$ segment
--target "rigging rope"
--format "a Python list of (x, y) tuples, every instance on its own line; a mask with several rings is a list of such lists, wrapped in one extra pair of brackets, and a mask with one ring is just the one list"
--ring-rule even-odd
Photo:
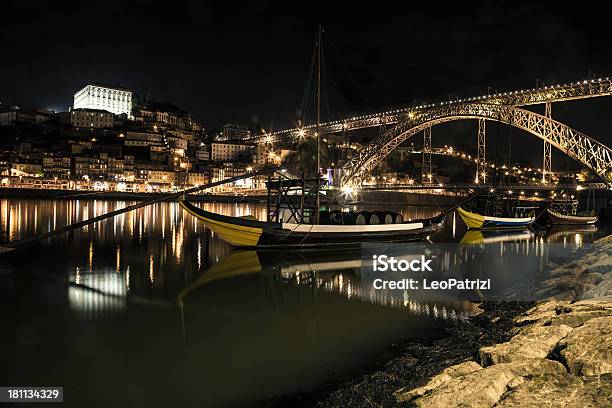
[(300, 125), (304, 126), (307, 120), (307, 109), (309, 105), (310, 93), (312, 81), (315, 69), (315, 64), (317, 53), (317, 45), (315, 44), (312, 55), (303, 95), (302, 99)]

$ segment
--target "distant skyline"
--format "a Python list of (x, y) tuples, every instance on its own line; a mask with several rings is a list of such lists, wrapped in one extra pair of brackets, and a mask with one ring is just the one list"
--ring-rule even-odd
[[(537, 79), (548, 84), (573, 81), (590, 76), (612, 76), (611, 35), (608, 28), (593, 22), (593, 9), (543, 2), (505, 5), (489, 2), (443, 6), (439, 4), (382, 2), (366, 9), (353, 2), (315, 3), (293, 3), (277, 1), (250, 2), (241, 5), (178, 0), (161, 8), (149, 2), (35, 2), (10, 0), (2, 5), (6, 19), (0, 30), (3, 39), (0, 90), (0, 103), (30, 107), (39, 106), (60, 110), (71, 106), (73, 93), (89, 82), (120, 84), (142, 95), (151, 94), (161, 101), (169, 101), (187, 111), (208, 128), (216, 128), (228, 122), (274, 129), (294, 126), (301, 107), (318, 23), (323, 23), (326, 40), (324, 120), (351, 114), (486, 93), (487, 89), (501, 91), (535, 87)], [(555, 104), (552, 115), (610, 145), (612, 132), (606, 121), (612, 105), (610, 97), (599, 100)]]

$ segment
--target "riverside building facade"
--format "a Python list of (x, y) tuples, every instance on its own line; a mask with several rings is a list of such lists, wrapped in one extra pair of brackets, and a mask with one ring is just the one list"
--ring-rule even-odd
[(94, 109), (84, 109), (80, 108), (78, 109), (73, 109), (70, 113), (70, 122), (73, 127), (107, 128), (113, 128), (113, 123), (114, 115), (110, 112), (104, 110)]

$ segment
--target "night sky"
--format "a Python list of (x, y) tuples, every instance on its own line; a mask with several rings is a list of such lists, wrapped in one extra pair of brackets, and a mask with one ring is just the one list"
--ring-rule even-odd
[[(579, 4), (564, 7), (559, 3), (530, 2), (501, 5), (494, 2), (473, 3), (459, 2), (447, 7), (441, 2), (332, 2), (316, 2), (262, 1), (240, 4), (236, 2), (146, 2), (82, 1), (77, 3), (12, 0), (3, 3), (0, 103), (27, 107), (42, 106), (64, 111), (72, 102), (72, 94), (87, 82), (95, 81), (126, 86), (142, 95), (150, 94), (162, 101), (170, 101), (189, 112), (209, 129), (230, 121), (276, 129), (294, 125), (302, 103), (318, 22), (325, 30), (324, 119), (333, 119), (354, 112), (364, 112), (409, 105), (416, 102), (442, 100), (485, 93), (488, 87), (498, 91), (535, 87), (537, 78), (547, 84), (612, 75), (612, 37), (606, 17), (610, 10), (591, 10)], [(612, 97), (603, 99), (554, 105), (552, 115), (604, 142), (612, 142), (611, 128), (604, 119), (612, 109)], [(458, 132), (473, 125), (468, 124), (456, 127)]]

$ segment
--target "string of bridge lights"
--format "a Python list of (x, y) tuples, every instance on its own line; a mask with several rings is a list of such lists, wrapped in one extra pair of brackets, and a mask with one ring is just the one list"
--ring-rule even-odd
[[(564, 84), (559, 84), (534, 88), (483, 95), (446, 101), (442, 101), (437, 103), (423, 104), (411, 107), (392, 110), (371, 114), (356, 116), (346, 119), (331, 121), (319, 125), (319, 127), (323, 127), (335, 125), (342, 125), (343, 129), (348, 128), (347, 121), (353, 121), (378, 118), (390, 115), (394, 115), (403, 113), (407, 113), (411, 119), (415, 114), (414, 110), (418, 110), (443, 106), (484, 100), (494, 98), (513, 96), (545, 90), (562, 90), (565, 88), (569, 88), (582, 85), (597, 84), (604, 82), (610, 82), (610, 77), (595, 79), (585, 80)], [(265, 143), (272, 143), (272, 137), (278, 135), (297, 133), (298, 136), (302, 137), (306, 136), (307, 130), (315, 129), (317, 125), (313, 124), (297, 128), (293, 128), (280, 131), (268, 132), (262, 129)], [(549, 93), (546, 97), (553, 97)], [(259, 136), (254, 138), (260, 138)]]
[[(530, 180), (535, 182), (539, 179), (532, 176), (541, 173), (541, 169), (522, 166), (513, 166), (501, 165), (497, 166), (492, 163), (485, 163), (486, 166), (492, 169), (496, 168), (502, 171), (503, 175), (523, 180)], [(403, 181), (395, 177), (379, 176), (370, 176), (365, 181), (365, 185), (371, 185), (396, 186), (406, 185), (413, 186), (418, 182), (413, 178), (408, 178)], [(448, 155), (452, 157), (458, 157), (468, 161), (478, 162), (477, 158), (472, 159), (471, 155), (456, 150), (451, 146), (446, 146), (437, 149), (431, 153), (436, 154)], [(427, 174), (428, 182), (420, 185), (424, 190), (431, 190), (440, 191), (445, 185), (440, 182), (433, 182), (434, 174)], [(350, 186), (346, 185), (341, 188), (343, 194), (348, 195), (353, 195), (359, 192), (359, 188), (355, 186)], [(555, 188), (559, 185), (558, 176), (553, 175), (553, 183), (547, 183), (542, 181), (542, 188), (546, 189), (551, 188)], [(500, 187), (495, 188), (491, 187), (488, 192), (493, 193), (498, 190), (503, 190), (510, 195), (514, 194), (513, 190)], [(578, 184), (574, 187), (576, 191), (580, 191), (584, 189), (583, 185)], [(532, 194), (534, 199), (540, 199), (540, 193), (536, 191)], [(552, 198), (556, 198), (558, 194), (554, 190), (550, 190), (550, 194)], [(527, 198), (525, 191), (520, 190), (519, 196)], [(568, 193), (560, 193), (564, 199), (567, 197)], [(420, 153), (420, 151), (416, 150), (409, 153)], [(573, 177), (574, 175), (579, 178), (579, 174), (571, 173)], [(475, 184), (481, 184), (479, 179)], [(571, 194), (571, 199), (574, 199), (574, 194)], [(482, 174), (483, 178), (487, 174)]]

